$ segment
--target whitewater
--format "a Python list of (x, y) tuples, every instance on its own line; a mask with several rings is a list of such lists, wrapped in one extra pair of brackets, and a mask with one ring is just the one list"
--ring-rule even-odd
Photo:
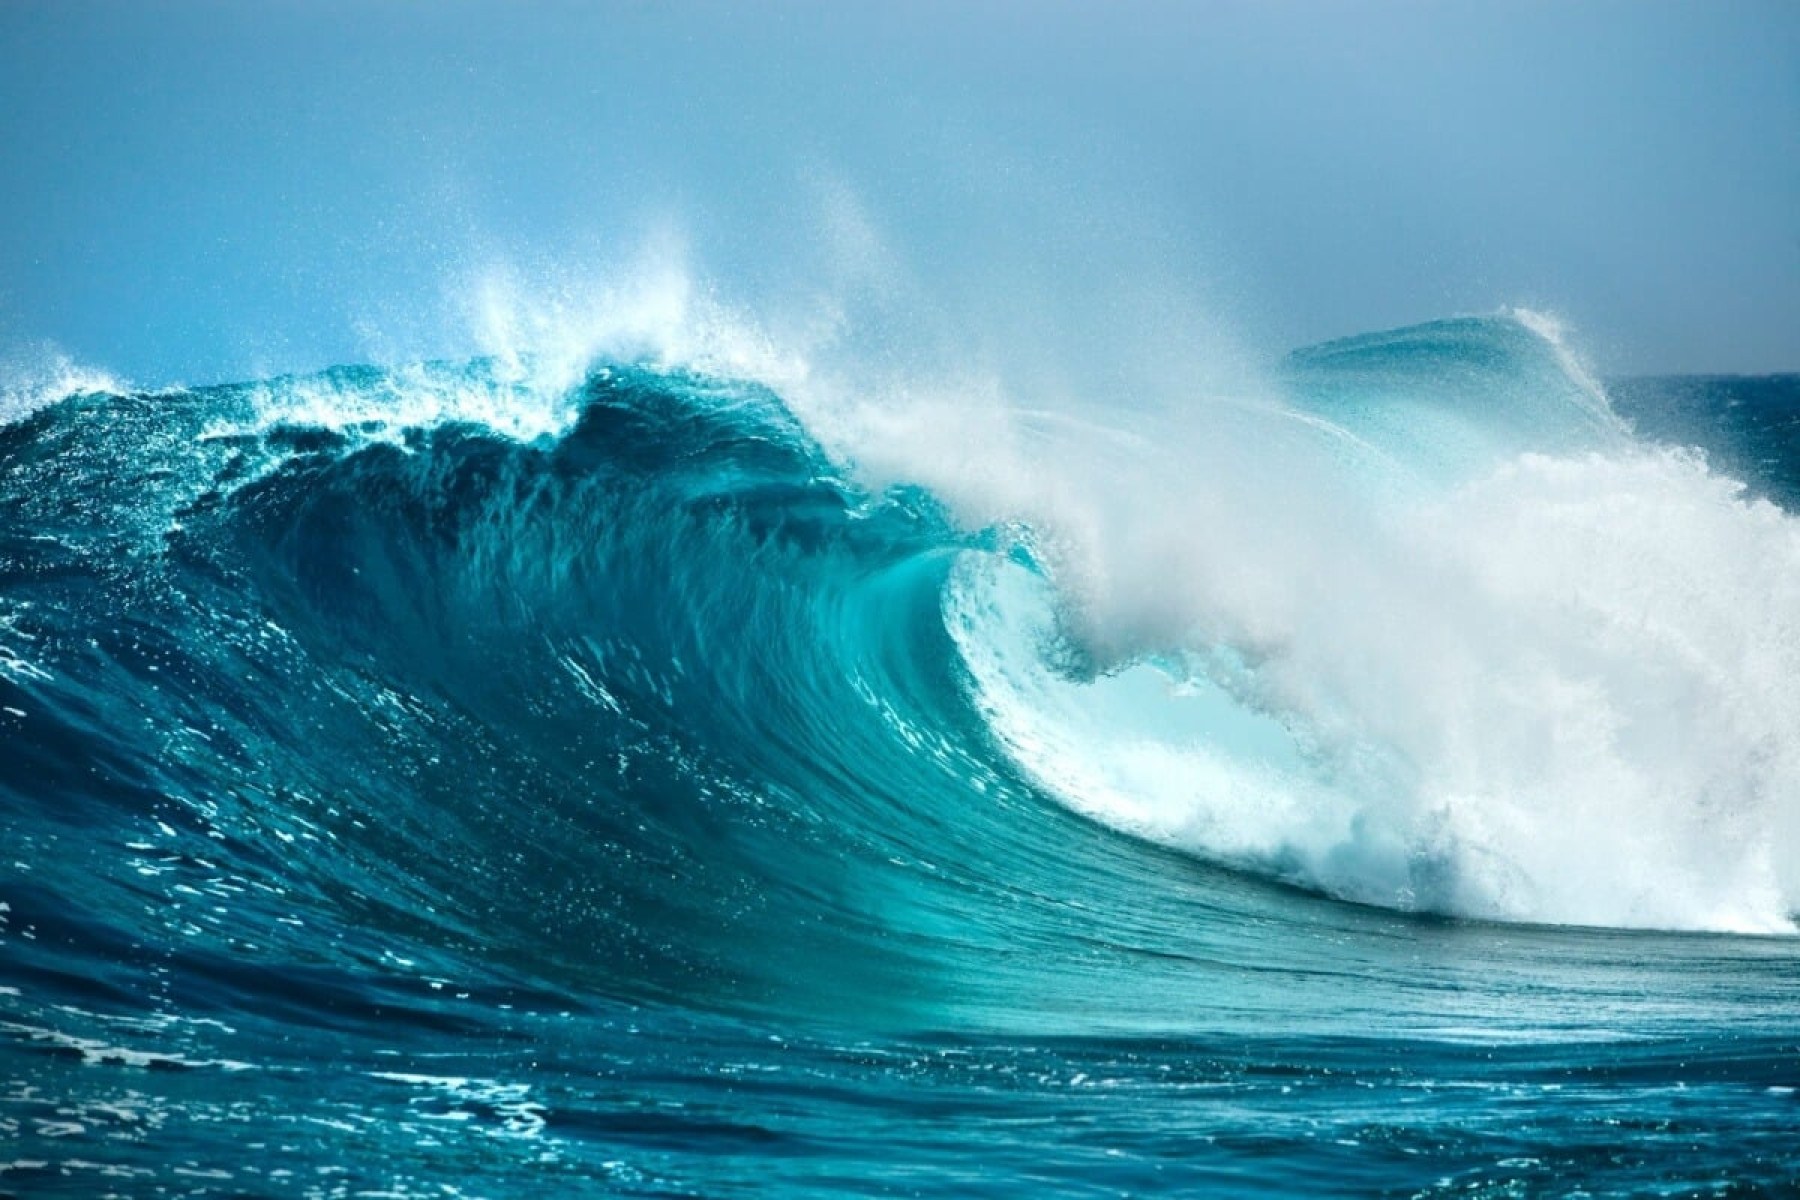
[(1599, 381), (1555, 320), (1519, 309), (1353, 335), (1267, 361), (1214, 341), (1197, 376), (1170, 360), (1092, 361), (1071, 372), (970, 353), (953, 370), (781, 336), (677, 278), (579, 318), (490, 302), (477, 356), (142, 391), (59, 358), (0, 402), (0, 803), (8, 834), (0, 894), (0, 1191), (22, 1195), (1033, 1194), (1780, 1194), (1800, 1180), (1792, 1132), (1800, 1073), (1800, 523), (1800, 385), (1790, 378)]

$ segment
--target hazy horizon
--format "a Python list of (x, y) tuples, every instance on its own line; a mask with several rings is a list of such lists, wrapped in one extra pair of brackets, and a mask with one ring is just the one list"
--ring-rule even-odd
[(165, 5), (12, 3), (0, 9), (0, 152), (10, 164), (0, 220), (0, 360), (48, 346), (141, 383), (238, 377), (367, 359), (470, 353), (469, 297), (498, 276), (564, 296), (604, 286), (653, 244), (674, 243), (697, 284), (759, 317), (815, 307), (881, 328), (930, 324), (986, 346), (1009, 339), (1130, 355), (1140, 340), (1222, 339), (1264, 354), (1360, 332), (1518, 305), (1555, 313), (1605, 374), (1770, 374), (1800, 367), (1800, 10), (1788, 4), (1084, 5), (913, 5), (868, 11), (800, 4), (682, 6), (233, 4), (192, 1)]

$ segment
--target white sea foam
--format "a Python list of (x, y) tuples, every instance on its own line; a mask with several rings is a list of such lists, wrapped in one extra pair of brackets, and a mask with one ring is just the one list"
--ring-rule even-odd
[[(1006, 468), (1005, 503), (1047, 532), (1046, 559), (1060, 596), (1019, 566), (965, 563), (946, 613), (976, 681), (976, 696), (1002, 743), (1026, 771), (1066, 803), (1108, 824), (1363, 902), (1523, 921), (1788, 933), (1800, 896), (1795, 797), (1800, 789), (1800, 523), (1685, 452), (1620, 443), (1565, 457), (1506, 453), (1445, 492), (1367, 488), (1370, 459), (1343, 460), (1329, 445), (1247, 433), (1202, 411), (1188, 440), (1166, 426), (1147, 456), (1097, 455), (1093, 444), (1036, 446), (1033, 461)], [(1100, 677), (1071, 672), (1059, 640), (1099, 655)], [(1242, 462), (1220, 469), (1219, 437)]]
[(104, 371), (78, 363), (55, 346), (39, 346), (16, 351), (0, 363), (0, 425), (13, 423), (44, 407), (71, 396), (87, 393), (117, 394), (126, 390), (126, 385)]

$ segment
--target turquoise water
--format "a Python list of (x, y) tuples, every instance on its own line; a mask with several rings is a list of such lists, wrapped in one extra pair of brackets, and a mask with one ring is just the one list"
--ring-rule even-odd
[(1785, 1194), (1800, 1185), (1800, 990), (1793, 917), (1800, 904), (1800, 542), (1795, 378), (1594, 381), (1530, 314), (1438, 323), (1296, 351), (1251, 392), (1166, 410), (1067, 416), (954, 407), (884, 424), (783, 380), (621, 357), (554, 381), (502, 359), (332, 371), (224, 387), (37, 397), (0, 430), (0, 903), (0, 1194), (332, 1195)]

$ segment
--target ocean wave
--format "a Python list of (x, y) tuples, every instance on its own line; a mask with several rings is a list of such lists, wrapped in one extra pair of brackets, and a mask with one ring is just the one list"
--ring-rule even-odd
[[(1259, 908), (1216, 877), (1189, 900), (1178, 862), (1130, 850), (1084, 820), (1250, 875), (1381, 908), (1538, 923), (1789, 932), (1795, 907), (1794, 787), (1800, 547), (1791, 518), (1685, 451), (1639, 443), (1553, 339), (1511, 315), (1358, 338), (1296, 354), (1266, 387), (1110, 429), (1020, 405), (931, 410), (930, 429), (845, 419), (846, 406), (669, 365), (602, 362), (566, 388), (502, 358), (150, 394), (75, 393), (0, 430), (6, 504), (0, 696), (18, 752), (0, 770), (0, 791), (29, 845), (98, 825), (134, 847), (121, 873), (104, 837), (62, 865), (123, 935), (354, 965), (403, 961), (440, 980), (468, 953), (587, 994), (725, 1008), (917, 1013), (950, 1004), (1021, 1014), (1086, 985), (1072, 916), (1101, 903), (1147, 905), (1167, 940), (1201, 907)], [(1034, 972), (995, 964), (1018, 944), (1055, 948)], [(131, 902), (146, 879), (170, 890), (166, 909)], [(1019, 895), (1055, 896), (1065, 908), (1017, 910)]]

